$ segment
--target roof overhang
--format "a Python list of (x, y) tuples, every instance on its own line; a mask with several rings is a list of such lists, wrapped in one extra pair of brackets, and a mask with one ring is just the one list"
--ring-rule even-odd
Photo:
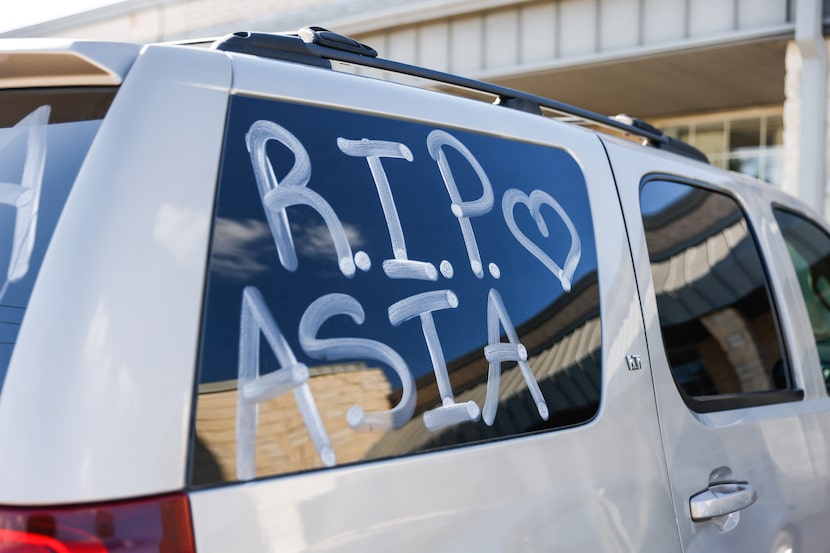
[(596, 112), (608, 114), (627, 113), (644, 118), (658, 118), (676, 115), (736, 109), (752, 106), (784, 104), (785, 56), (789, 36), (777, 36), (740, 43), (728, 43), (601, 61), (488, 77), (499, 84), (581, 106)]

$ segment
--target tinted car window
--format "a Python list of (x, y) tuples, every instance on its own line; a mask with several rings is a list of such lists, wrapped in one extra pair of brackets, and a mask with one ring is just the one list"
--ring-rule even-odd
[(601, 397), (599, 302), (594, 234), (584, 178), (575, 160), (563, 150), (431, 125), (245, 97), (232, 98), (212, 238), (202, 344), (193, 480), (197, 484), (252, 478), (403, 455), (573, 425), (593, 418)]
[(79, 89), (10, 90), (0, 92), (0, 283), (0, 387), (4, 379), (27, 304), (45, 252), (62, 209), (91, 143), (114, 96), (114, 89)]
[(830, 236), (817, 224), (798, 214), (781, 208), (773, 210), (785, 241), (796, 272), (811, 324), (820, 360), (825, 383), (830, 389)]
[(662, 180), (649, 180), (641, 188), (641, 207), (665, 350), (677, 385), (693, 408), (705, 411), (781, 400), (790, 397), (767, 393), (791, 389), (792, 385), (782, 347), (766, 275), (757, 246), (746, 220), (736, 201), (727, 195), (687, 184)]

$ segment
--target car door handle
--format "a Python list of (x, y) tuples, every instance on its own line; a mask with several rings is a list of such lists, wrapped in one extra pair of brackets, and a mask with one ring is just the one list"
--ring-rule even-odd
[(731, 483), (713, 484), (707, 489), (691, 497), (690, 501), (691, 519), (697, 521), (702, 521), (734, 513), (751, 505), (757, 500), (757, 493), (754, 487), (746, 483)]

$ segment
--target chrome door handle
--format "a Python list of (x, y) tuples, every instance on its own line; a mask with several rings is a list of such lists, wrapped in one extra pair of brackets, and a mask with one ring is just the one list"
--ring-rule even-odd
[(737, 512), (753, 504), (757, 499), (757, 493), (753, 486), (746, 483), (723, 483), (712, 485), (706, 490), (691, 497), (690, 502), (691, 518), (695, 521), (703, 521)]

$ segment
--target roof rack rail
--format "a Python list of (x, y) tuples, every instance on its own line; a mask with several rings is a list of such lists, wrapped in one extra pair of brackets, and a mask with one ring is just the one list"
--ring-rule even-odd
[(625, 115), (610, 117), (561, 102), (486, 82), (377, 57), (377, 52), (372, 48), (347, 37), (320, 27), (305, 27), (294, 33), (279, 34), (239, 32), (221, 38), (213, 44), (212, 48), (225, 51), (244, 53), (265, 57), (330, 68), (330, 60), (350, 63), (410, 76), (490, 94), (496, 97), (495, 104), (535, 114), (542, 114), (542, 107), (598, 125), (641, 138), (644, 144), (708, 163), (706, 155), (692, 145), (666, 135), (661, 131), (642, 120)]

